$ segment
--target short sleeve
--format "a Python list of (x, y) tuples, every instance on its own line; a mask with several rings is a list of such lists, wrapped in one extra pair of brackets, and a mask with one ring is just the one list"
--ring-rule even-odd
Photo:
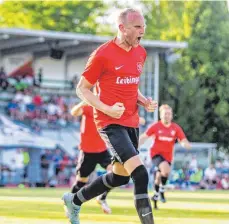
[(87, 81), (91, 83), (93, 86), (96, 83), (103, 71), (103, 64), (102, 57), (98, 55), (97, 51), (94, 51), (90, 56), (87, 63), (84, 71), (82, 75), (83, 76), (85, 77)]
[(177, 130), (176, 135), (177, 139), (179, 139), (181, 141), (186, 138), (186, 137), (182, 129), (178, 124), (177, 126)]
[(91, 110), (90, 106), (85, 105), (85, 106), (82, 107), (83, 115), (89, 115), (90, 113), (90, 108)]
[(147, 136), (151, 136), (155, 134), (156, 132), (156, 124), (153, 124), (147, 129), (146, 134)]

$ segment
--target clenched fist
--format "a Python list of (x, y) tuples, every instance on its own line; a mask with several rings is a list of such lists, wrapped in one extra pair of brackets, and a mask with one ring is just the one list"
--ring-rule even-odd
[(119, 119), (123, 114), (125, 110), (125, 108), (123, 104), (123, 103), (118, 102), (116, 103), (112, 106), (108, 107), (108, 110), (104, 113), (111, 117), (114, 118)]
[(157, 101), (151, 99), (153, 98), (150, 97), (146, 99), (148, 100), (147, 101), (144, 107), (145, 107), (146, 111), (150, 112), (154, 112), (158, 106), (158, 105)]

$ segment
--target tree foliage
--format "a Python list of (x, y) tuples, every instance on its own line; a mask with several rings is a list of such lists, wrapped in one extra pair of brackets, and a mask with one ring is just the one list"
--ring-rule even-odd
[(161, 1), (158, 3), (155, 1), (141, 1), (144, 6), (143, 11), (145, 15), (147, 27), (146, 37), (163, 40), (171, 40), (182, 41), (190, 37), (192, 29), (192, 22), (199, 4), (199, 2), (191, 1), (170, 1)]
[(187, 132), (190, 140), (202, 142), (216, 142), (218, 145), (228, 149), (229, 143), (229, 112), (229, 90), (228, 86), (229, 78), (229, 14), (226, 6), (226, 2), (201, 2), (194, 16), (191, 29), (192, 31), (188, 40), (189, 47), (183, 52), (178, 63), (168, 70), (164, 69), (161, 79), (162, 83), (161, 88), (161, 100), (171, 103), (174, 108), (176, 121), (182, 125)]
[[(194, 90), (196, 96), (201, 92), (203, 98), (196, 98), (196, 104), (199, 108), (199, 101), (202, 100), (201, 104), (202, 106), (202, 121), (197, 125), (202, 127), (202, 130), (196, 130), (199, 134), (199, 138), (197, 135), (197, 140), (202, 140), (216, 142), (220, 145), (227, 147), (229, 146), (229, 103), (229, 88), (227, 87), (229, 82), (229, 32), (229, 16), (226, 4), (226, 2), (202, 2), (193, 24), (193, 32), (189, 42), (189, 47), (183, 56), (181, 62), (184, 66), (184, 74), (190, 76), (189, 80), (198, 80), (198, 84)], [(195, 117), (200, 115), (196, 113), (192, 115), (192, 117), (195, 123)]]
[(73, 32), (84, 33), (88, 33), (95, 34), (99, 23), (96, 19), (102, 15), (106, 9), (106, 5), (101, 1), (83, 1), (78, 0), (74, 1), (22, 1), (12, 2), (4, 1), (0, 6), (0, 27), (15, 27), (19, 28), (40, 29)]

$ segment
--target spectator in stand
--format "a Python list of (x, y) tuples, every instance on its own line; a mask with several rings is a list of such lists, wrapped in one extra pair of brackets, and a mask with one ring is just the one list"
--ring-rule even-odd
[(38, 77), (38, 84), (40, 87), (43, 81), (43, 69), (41, 68), (39, 68)]
[(0, 87), (4, 90), (6, 90), (8, 88), (9, 84), (7, 80), (7, 77), (3, 67), (1, 67), (0, 70)]
[(16, 174), (15, 176), (20, 177), (20, 180), (22, 180), (23, 176), (23, 171), (24, 167), (23, 156), (22, 149), (17, 149), (16, 154), (12, 162), (14, 163), (14, 167), (13, 165), (12, 170), (13, 168)]
[(24, 95), (22, 91), (17, 91), (15, 95), (14, 100), (17, 102), (21, 102), (19, 101), (23, 100)]
[(42, 105), (43, 101), (42, 97), (38, 94), (35, 94), (33, 97), (32, 101), (33, 103), (36, 107), (40, 107)]
[(215, 167), (217, 169), (221, 169), (223, 165), (221, 160), (218, 158), (217, 160), (216, 158)]
[(190, 183), (193, 187), (193, 185), (197, 187), (198, 187), (200, 183), (203, 178), (204, 172), (203, 174), (203, 169), (199, 166), (198, 166), (195, 172), (190, 175)]
[(47, 149), (44, 153), (44, 154), (41, 155), (41, 171), (42, 183), (43, 187), (47, 186), (48, 185), (49, 177), (48, 170), (49, 172), (49, 166), (50, 162), (48, 156), (49, 151)]
[(223, 174), (222, 178), (220, 182), (222, 189), (227, 190), (229, 189), (229, 174)]
[(223, 162), (223, 168), (229, 168), (229, 156), (226, 156)]
[(56, 177), (57, 176), (52, 176), (49, 181), (49, 186), (52, 188), (56, 187), (58, 183), (58, 181)]
[(24, 104), (27, 106), (28, 105), (32, 103), (32, 97), (30, 91), (26, 90), (24, 92), (23, 100), (22, 98)]
[(7, 112), (12, 119), (18, 119), (19, 106), (16, 100), (14, 99), (10, 102), (9, 102), (6, 109), (7, 109)]
[(25, 81), (23, 77), (24, 76), (20, 76), (20, 74), (16, 79), (18, 80), (16, 84), (15, 85), (15, 89), (18, 91), (24, 91), (27, 87), (28, 89), (28, 85)]
[(68, 155), (65, 154), (63, 157), (63, 160), (61, 162), (61, 171), (63, 175), (63, 184), (69, 184), (70, 179), (71, 175), (72, 167), (73, 167), (73, 163), (71, 159), (70, 159)]
[(28, 86), (26, 87), (30, 87), (33, 86), (33, 81), (34, 83), (33, 78), (32, 76), (23, 76), (22, 80), (20, 80)]
[(189, 165), (189, 168), (190, 170), (195, 172), (196, 170), (197, 172), (198, 165), (197, 158), (196, 160), (196, 155), (193, 155)]
[(54, 167), (54, 171), (57, 181), (58, 179), (58, 177), (61, 170), (61, 163), (62, 159), (63, 159), (61, 154), (61, 150), (57, 148), (53, 157)]
[(6, 74), (4, 68), (2, 66), (0, 69), (0, 81), (4, 80), (6, 78)]
[(47, 106), (48, 121), (51, 122), (55, 122), (57, 120), (57, 116), (60, 112), (60, 109), (58, 105), (57, 106), (53, 100), (50, 100)]
[(217, 175), (216, 170), (214, 166), (214, 164), (210, 164), (210, 165), (205, 171), (204, 176), (205, 184), (206, 182), (206, 187), (209, 189), (214, 189), (216, 188), (217, 180)]
[(28, 169), (30, 161), (30, 156), (27, 148), (25, 148), (22, 153), (23, 155), (24, 172), (23, 176), (24, 178), (24, 182), (27, 182), (28, 176)]
[(72, 79), (71, 84), (71, 88), (74, 89), (75, 89), (76, 86), (79, 81), (79, 75), (75, 74)]

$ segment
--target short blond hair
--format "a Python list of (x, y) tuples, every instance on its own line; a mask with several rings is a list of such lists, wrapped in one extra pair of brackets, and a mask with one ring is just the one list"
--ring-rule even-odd
[(117, 20), (117, 25), (119, 26), (120, 24), (124, 24), (126, 22), (127, 16), (131, 13), (140, 13), (138, 14), (143, 15), (141, 11), (137, 9), (133, 8), (126, 8), (122, 10), (118, 13)]
[(160, 114), (164, 109), (170, 109), (172, 112), (172, 107), (171, 107), (167, 104), (162, 104), (159, 109)]

